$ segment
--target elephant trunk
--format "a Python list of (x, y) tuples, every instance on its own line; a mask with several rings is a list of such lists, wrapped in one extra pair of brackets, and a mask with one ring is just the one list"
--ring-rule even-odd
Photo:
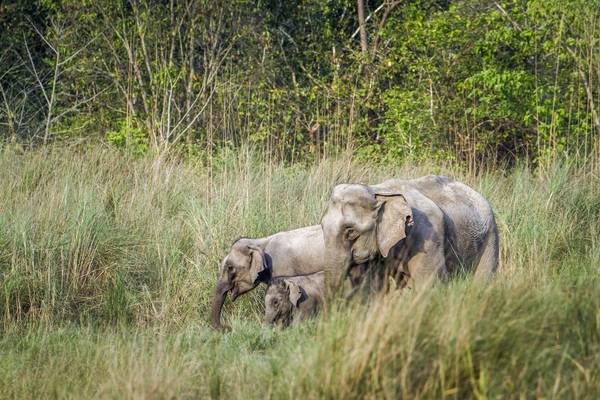
[(216, 287), (213, 299), (211, 317), (211, 322), (212, 326), (216, 329), (220, 329), (222, 328), (220, 320), (221, 312), (224, 303), (227, 295), (228, 291), (231, 290), (232, 286), (229, 280), (221, 279)]
[[(326, 297), (330, 299), (337, 296), (343, 285), (343, 282), (346, 277), (346, 274), (351, 263), (351, 255), (340, 251), (332, 250), (326, 257), (325, 279), (326, 283)], [(335, 247), (329, 247), (331, 248), (335, 249)]]

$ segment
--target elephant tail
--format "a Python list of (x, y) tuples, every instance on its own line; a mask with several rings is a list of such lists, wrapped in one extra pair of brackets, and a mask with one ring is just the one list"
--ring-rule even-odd
[(479, 259), (476, 265), (475, 276), (487, 281), (493, 278), (498, 267), (499, 255), (499, 238), (497, 226), (494, 218), (492, 215), (491, 223), (483, 243), (480, 253)]

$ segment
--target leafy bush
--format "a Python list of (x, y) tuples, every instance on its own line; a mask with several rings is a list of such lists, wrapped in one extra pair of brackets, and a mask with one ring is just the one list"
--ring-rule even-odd
[(140, 127), (136, 127), (131, 119), (127, 119), (119, 122), (119, 129), (115, 131), (111, 131), (107, 133), (107, 141), (118, 148), (127, 150), (137, 155), (141, 155), (147, 152), (149, 147), (149, 142), (148, 138)]

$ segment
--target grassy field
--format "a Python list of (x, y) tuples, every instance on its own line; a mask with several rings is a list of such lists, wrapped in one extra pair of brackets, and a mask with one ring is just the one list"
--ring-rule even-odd
[[(346, 158), (326, 159), (317, 165), (286, 167), (265, 162), (247, 151), (227, 154), (207, 166), (190, 162), (131, 157), (108, 148), (65, 148), (25, 152), (6, 146), (0, 153), (0, 398), (171, 398), (175, 397), (278, 398), (600, 398), (600, 165), (593, 163), (578, 167), (562, 163), (535, 174), (523, 166), (507, 171), (470, 173), (452, 165), (385, 167), (359, 165)], [(340, 182), (375, 183), (389, 177), (413, 177), (429, 173), (445, 173), (467, 182), (492, 201), (501, 233), (501, 265), (496, 281), (485, 287), (465, 277), (420, 293), (391, 293), (366, 304), (337, 305), (317, 320), (280, 330), (261, 325), (262, 289), (225, 306), (224, 315), (232, 330), (223, 334), (209, 329), (207, 319), (217, 266), (232, 241), (241, 235), (258, 236), (319, 222), (333, 184)]]

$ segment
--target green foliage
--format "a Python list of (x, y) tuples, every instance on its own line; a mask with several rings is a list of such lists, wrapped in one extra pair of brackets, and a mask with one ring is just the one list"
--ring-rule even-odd
[(149, 147), (149, 140), (140, 127), (136, 127), (134, 121), (130, 119), (120, 121), (118, 130), (108, 132), (107, 137), (108, 142), (118, 148), (127, 150), (136, 155), (141, 155), (147, 152)]
[(358, 157), (363, 160), (378, 159), (387, 164), (401, 164), (409, 161), (442, 160), (451, 160), (453, 156), (452, 152), (444, 149), (443, 143), (434, 143), (436, 123), (431, 113), (425, 111), (431, 106), (419, 93), (410, 90), (390, 89), (384, 95), (383, 101), (386, 109), (384, 122), (378, 126), (383, 143), (364, 147), (358, 150)]
[(156, 151), (170, 147), (202, 147), (202, 155), (248, 142), (277, 158), (291, 162), (317, 160), (323, 155), (358, 146), (360, 156), (387, 162), (425, 158), (514, 162), (521, 157), (543, 166), (566, 154), (587, 156), (593, 152), (600, 122), (595, 81), (600, 63), (597, 50), (599, 38), (594, 29), (600, 17), (598, 1), (541, 0), (488, 2), (479, 0), (442, 1), (424, 0), (405, 2), (388, 13), (389, 2), (366, 2), (369, 55), (359, 51), (355, 2), (347, 0), (291, 2), (271, 1), (258, 3), (240, 0), (228, 4), (194, 0), (173, 3), (164, 2), (99, 0), (8, 4), (4, 9), (10, 33), (0, 39), (5, 51), (0, 56), (2, 69), (0, 123), (6, 137), (70, 139), (81, 136), (105, 139), (121, 147), (127, 136), (113, 125), (127, 114), (136, 121), (136, 142), (145, 137), (149, 147)]
[[(439, 150), (457, 149), (459, 158), (483, 155), (489, 152), (509, 160), (524, 154), (537, 162), (546, 163), (548, 152), (555, 154), (580, 150), (582, 145), (589, 146), (592, 129), (589, 123), (590, 111), (583, 111), (590, 99), (578, 73), (580, 60), (573, 55), (575, 43), (583, 50), (598, 40), (590, 38), (585, 22), (599, 19), (597, 2), (583, 3), (580, 18), (570, 12), (577, 7), (570, 2), (510, 1), (495, 3), (472, 1), (452, 2), (448, 7), (437, 6), (428, 1), (414, 2), (398, 11), (399, 16), (388, 24), (382, 34), (390, 42), (378, 71), (382, 103), (386, 105), (382, 124), (383, 154), (396, 152), (397, 145), (409, 149), (414, 136), (422, 136)], [(406, 121), (426, 121), (427, 109), (432, 122), (412, 124), (422, 132), (404, 136), (400, 144), (396, 140)], [(394, 100), (394, 108), (389, 105), (390, 92)], [(427, 154), (432, 147), (423, 146)], [(391, 112), (395, 108), (404, 112)]]
[(524, 71), (517, 71), (511, 70), (499, 71), (494, 68), (490, 68), (478, 72), (464, 80), (458, 87), (465, 91), (467, 99), (471, 102), (471, 106), (464, 111), (473, 118), (478, 120), (488, 117), (495, 120), (502, 119), (512, 120), (522, 124), (531, 123), (533, 116), (528, 113), (533, 102), (532, 98), (535, 94), (534, 86), (532, 77)]

